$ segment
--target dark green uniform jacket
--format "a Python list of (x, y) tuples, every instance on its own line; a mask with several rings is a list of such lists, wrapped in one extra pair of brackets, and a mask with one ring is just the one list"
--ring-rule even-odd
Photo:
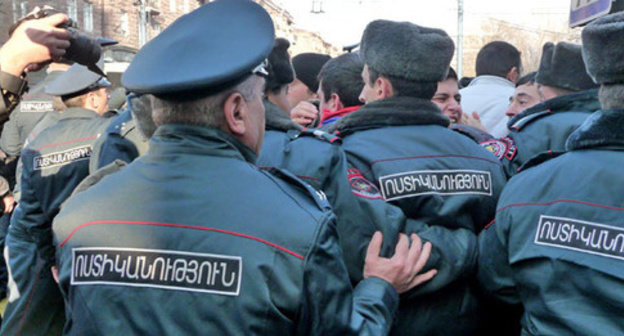
[(598, 100), (598, 89), (593, 89), (551, 99), (536, 105), (514, 116), (508, 123), (509, 135), (503, 138), (483, 142), (480, 144), (491, 151), (501, 160), (507, 176), (511, 177), (519, 172), (523, 164), (527, 163), (530, 159), (538, 155), (549, 156), (555, 156), (565, 150), (565, 142), (569, 135), (581, 125), (590, 114), (600, 109), (600, 104)]
[(262, 146), (262, 152), (272, 152), (276, 150), (281, 150), (286, 134), (290, 130), (301, 130), (304, 128), (289, 118), (288, 114), (272, 103), (265, 99), (264, 101), (265, 113), (265, 134)]
[[(417, 301), (403, 300), (399, 312), (399, 322), (393, 330), (396, 334), (461, 335), (476, 333), (481, 326), (478, 315), (482, 314), (469, 283), (474, 274), (476, 256), (475, 235), (493, 218), (496, 202), (505, 182), (505, 178), (499, 161), (468, 137), (448, 129), (449, 121), (434, 104), (426, 100), (403, 97), (396, 97), (370, 103), (336, 122), (334, 128), (342, 137), (342, 146), (347, 156), (351, 175), (371, 182), (385, 200), (401, 208), (407, 217), (416, 221), (423, 222), (439, 230), (436, 249), (452, 251), (464, 249), (461, 255), (469, 258), (460, 261), (463, 273), (454, 273), (452, 278), (447, 279), (445, 287), (427, 295), (420, 296)], [(454, 233), (462, 239), (447, 239), (443, 237)], [(461, 230), (465, 230), (471, 234), (467, 237)]]
[(219, 130), (196, 126), (162, 125), (151, 139), (148, 153), (67, 202), (55, 220), (54, 226), (61, 287), (71, 312), (68, 335), (259, 335), (284, 334), (318, 335), (385, 334), (398, 304), (398, 296), (389, 283), (377, 278), (366, 279), (353, 291), (343, 262), (333, 215), (326, 202), (310, 188), (292, 175), (275, 170), (273, 175), (258, 169), (254, 163), (256, 154), (231, 136)]
[(21, 102), (11, 114), (8, 121), (4, 125), (2, 129), (2, 134), (0, 138), (0, 148), (9, 156), (19, 156), (25, 141), (37, 123), (48, 113), (54, 111), (53, 104), (53, 96), (44, 93), (45, 87), (59, 76), (65, 71), (53, 71), (48, 74), (43, 81), (34, 86), (29, 92), (23, 96)]
[(624, 110), (604, 110), (592, 114), (583, 125), (569, 137), (566, 148), (569, 152), (527, 170), (511, 179), (500, 198), (495, 222), (479, 236), (479, 279), (487, 291), (509, 303), (521, 302), (525, 310), (522, 322), (524, 335), (620, 335), (624, 333), (624, 223), (624, 178), (620, 168), (624, 159)]
[(9, 291), (10, 296), (2, 329), (2, 335), (35, 335), (58, 334), (63, 325), (63, 302), (57, 287), (50, 273), (50, 268), (54, 263), (54, 249), (51, 230), (52, 220), (59, 210), (60, 205), (69, 197), (74, 188), (88, 173), (88, 159), (91, 154), (93, 142), (106, 127), (109, 120), (101, 118), (93, 111), (77, 108), (69, 108), (62, 113), (58, 122), (45, 130), (24, 148), (22, 152), (23, 169), (21, 179), (21, 199), (12, 217), (6, 244), (8, 249), (8, 262), (13, 283)]
[(118, 159), (124, 162), (129, 163), (138, 157), (146, 153), (148, 148), (148, 139), (143, 136), (139, 131), (130, 109), (125, 109), (119, 116), (114, 119), (102, 135), (95, 143), (93, 153), (89, 165), (89, 172), (93, 173), (97, 170), (113, 162)]

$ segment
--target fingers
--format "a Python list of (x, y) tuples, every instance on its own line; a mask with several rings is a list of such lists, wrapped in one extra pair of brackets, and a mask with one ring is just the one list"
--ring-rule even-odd
[(391, 259), (397, 260), (396, 259), (404, 260), (407, 256), (409, 252), (409, 241), (406, 234), (400, 233), (399, 236), (398, 242), (395, 248), (395, 253), (393, 257)]
[(421, 254), (422, 242), (419, 236), (415, 234), (411, 234), (410, 237), (412, 240), (411, 245), (409, 249), (407, 260), (407, 264), (409, 265), (413, 265), (410, 269), (413, 273), (417, 273), (418, 271), (419, 270), (414, 270), (417, 263)]
[(383, 239), (381, 232), (377, 231), (378, 232), (375, 232), (369, 244), (367, 249), (366, 258), (367, 262), (370, 260), (375, 260), (379, 258), (379, 254), (381, 249)]
[(416, 287), (417, 286), (432, 279), (437, 273), (437, 269), (433, 269), (423, 274), (421, 274), (417, 276), (412, 280), (410, 284), (410, 288)]
[(475, 111), (473, 111), (472, 114), (472, 116), (475, 120), (480, 121), (480, 118), (477, 112)]
[(417, 261), (414, 265), (413, 272), (416, 273), (420, 272), (426, 264), (429, 258), (431, 253), (432, 247), (431, 243), (427, 242), (426, 242), (422, 248), (422, 250), (418, 257)]
[(41, 23), (45, 23), (55, 27), (61, 24), (66, 23), (69, 21), (69, 17), (65, 14), (61, 13), (59, 13), (41, 19)]
[(51, 35), (57, 39), (60, 46), (65, 46), (65, 48), (69, 47), (69, 42), (68, 40), (72, 37), (72, 33), (69, 30), (65, 29), (58, 28), (54, 28), (50, 33)]

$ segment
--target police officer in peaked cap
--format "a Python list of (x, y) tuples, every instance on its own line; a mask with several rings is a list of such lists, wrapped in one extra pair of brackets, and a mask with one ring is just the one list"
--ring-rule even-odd
[(46, 93), (59, 97), (67, 107), (59, 116), (58, 121), (46, 128), (24, 147), (21, 159), (22, 163), (19, 203), (13, 215), (6, 241), (8, 259), (7, 263), (10, 269), (9, 298), (0, 334), (5, 335), (25, 334), (30, 335), (60, 335), (65, 324), (63, 299), (51, 271), (55, 264), (55, 257), (51, 230), (53, 217), (58, 213), (60, 205), (70, 196), (74, 188), (88, 173), (88, 162), (94, 141), (111, 120), (100, 117), (107, 109), (108, 96), (105, 88), (111, 85), (106, 78), (92, 72), (82, 65), (75, 64), (46, 87)]
[(263, 64), (273, 45), (274, 27), (268, 13), (254, 2), (246, 0), (217, 0), (181, 17), (139, 52), (122, 78), (123, 85), (130, 91), (153, 94), (153, 115), (158, 128), (152, 138), (148, 153), (67, 202), (55, 220), (53, 229), (57, 250), (60, 284), (71, 313), (66, 331), (70, 334), (95, 334), (99, 333), (192, 335), (295, 334), (343, 335), (365, 333), (379, 335), (387, 333), (398, 304), (398, 294), (423, 281), (423, 275), (417, 274), (429, 256), (430, 247), (414, 236), (410, 246), (406, 235), (400, 237), (394, 260), (378, 257), (381, 236), (377, 234), (370, 245), (364, 279), (353, 291), (343, 262), (333, 215), (323, 198), (291, 174), (280, 170), (262, 171), (254, 164), (264, 134), (263, 86), (267, 72)]

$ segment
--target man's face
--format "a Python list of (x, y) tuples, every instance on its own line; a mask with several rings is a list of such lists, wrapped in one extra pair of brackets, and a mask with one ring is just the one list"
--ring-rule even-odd
[(289, 90), (289, 85), (283, 85), (277, 93), (273, 92), (268, 92), (267, 97), (270, 102), (274, 104), (282, 110), (288, 114), (290, 114), (292, 107), (289, 102), (288, 96)]
[(265, 129), (265, 111), (263, 101), (263, 95), (265, 84), (265, 80), (262, 78), (255, 81), (254, 96), (250, 101), (246, 101), (246, 106), (247, 110), (245, 124), (246, 131), (243, 137), (243, 143), (254, 150), (259, 155), (261, 147), (263, 141)]
[(369, 70), (367, 65), (364, 65), (362, 72), (362, 77), (364, 84), (362, 91), (360, 94), (359, 99), (364, 104), (377, 100), (378, 98), (375, 91), (376, 89), (375, 87), (376, 83), (371, 83), (370, 80)]
[(291, 83), (289, 84), (288, 93), (288, 100), (291, 107), (296, 106), (299, 102), (303, 101), (307, 101), (307, 100), (316, 98), (316, 94), (309, 89), (305, 84), (298, 79), (296, 79)]
[(87, 99), (92, 99), (92, 101), (88, 102), (92, 106), (86, 106), (90, 109), (94, 110), (97, 114), (101, 115), (108, 110), (108, 105), (109, 95), (106, 87), (102, 87), (93, 91), (92, 90), (93, 97)]
[(537, 83), (537, 87), (540, 98), (543, 101), (549, 100), (555, 98), (559, 96), (559, 93), (551, 87), (546, 85), (538, 84)]
[(458, 82), (454, 79), (450, 78), (438, 83), (437, 90), (432, 100), (442, 111), (442, 113), (450, 119), (452, 123), (456, 123), (460, 121), (463, 113), (460, 103), (461, 101), (461, 96), (459, 92)]
[(519, 86), (515, 89), (514, 93), (510, 99), (510, 104), (508, 108), (505, 113), (507, 116), (511, 118), (526, 109), (531, 107), (535, 105), (541, 101), (539, 92), (538, 91), (538, 87), (536, 83), (528, 83)]

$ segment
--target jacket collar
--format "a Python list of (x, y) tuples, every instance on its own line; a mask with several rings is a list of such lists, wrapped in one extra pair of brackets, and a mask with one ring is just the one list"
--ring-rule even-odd
[(549, 113), (572, 112), (586, 112), (593, 113), (601, 108), (598, 98), (598, 89), (592, 89), (558, 97), (539, 103), (532, 107), (525, 110), (513, 117), (508, 122), (508, 127), (512, 127), (524, 119), (533, 115), (547, 111)]
[(84, 119), (99, 118), (100, 116), (95, 111), (77, 107), (72, 107), (65, 110), (60, 113), (60, 120), (67, 119)]
[(279, 131), (286, 132), (290, 130), (301, 130), (304, 128), (291, 120), (287, 113), (282, 110), (278, 107), (269, 101), (265, 99), (264, 101), (265, 113), (265, 126), (266, 130), (274, 130)]
[(149, 153), (154, 154), (183, 153), (194, 153), (215, 156), (235, 158), (254, 164), (257, 157), (255, 152), (250, 148), (229, 134), (219, 129), (193, 125), (175, 124), (167, 124), (158, 127), (150, 142)]
[(477, 86), (482, 85), (498, 85), (507, 86), (513, 88), (515, 87), (514, 83), (513, 83), (505, 78), (489, 75), (483, 75), (477, 77), (473, 79), (467, 87)]
[(576, 150), (600, 147), (614, 147), (624, 149), (624, 134), (621, 129), (624, 129), (624, 110), (601, 110), (594, 113), (574, 132), (567, 138), (566, 147), (567, 150)]
[(392, 97), (368, 103), (356, 111), (349, 114), (339, 120), (330, 127), (330, 132), (338, 131), (341, 137), (352, 133), (363, 130), (395, 126), (424, 125), (439, 125), (447, 128), (450, 123), (449, 119), (441, 113), (440, 109), (430, 101), (425, 99), (409, 97)]
[(327, 109), (322, 111), (321, 118), (321, 124), (324, 125), (326, 124), (326, 121), (334, 119), (334, 123), (337, 119), (344, 117), (346, 115), (356, 111), (362, 106), (360, 105), (356, 105), (358, 106), (353, 106), (334, 111), (327, 110)]

